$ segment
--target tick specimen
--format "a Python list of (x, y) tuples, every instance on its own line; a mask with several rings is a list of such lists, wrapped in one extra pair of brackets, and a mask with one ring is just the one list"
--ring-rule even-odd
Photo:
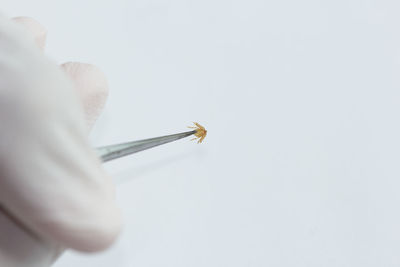
[(197, 138), (198, 142), (196, 143), (202, 143), (207, 134), (207, 130), (202, 126), (199, 123), (195, 122), (193, 123), (197, 126), (196, 127), (190, 126), (187, 128), (191, 128), (195, 129), (196, 132), (194, 134), (196, 137), (190, 140), (196, 140)]

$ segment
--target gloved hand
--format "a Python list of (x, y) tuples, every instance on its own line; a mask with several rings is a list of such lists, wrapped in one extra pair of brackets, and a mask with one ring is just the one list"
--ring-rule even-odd
[[(19, 18), (16, 23), (0, 16), (0, 209), (0, 266), (9, 267), (19, 266), (41, 267), (50, 265), (65, 248), (88, 252), (100, 251), (111, 245), (120, 231), (121, 223), (120, 215), (114, 200), (114, 188), (111, 180), (101, 168), (101, 163), (88, 143), (86, 134), (104, 104), (107, 93), (107, 85), (101, 73), (93, 66), (76, 63), (68, 63), (61, 67), (46, 59), (39, 47), (44, 47), (45, 31), (39, 24), (31, 19)], [(30, 31), (31, 37), (26, 33)]]

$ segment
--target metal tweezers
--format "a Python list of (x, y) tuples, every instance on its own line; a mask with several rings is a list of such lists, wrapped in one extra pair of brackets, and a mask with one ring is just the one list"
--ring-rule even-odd
[(97, 153), (103, 162), (105, 162), (122, 157), (160, 145), (174, 141), (187, 137), (196, 133), (196, 129), (192, 131), (184, 132), (176, 134), (169, 135), (147, 139), (129, 142), (112, 145), (96, 148)]

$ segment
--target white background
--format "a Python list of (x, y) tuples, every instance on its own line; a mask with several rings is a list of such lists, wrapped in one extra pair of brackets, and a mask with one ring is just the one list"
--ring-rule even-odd
[(68, 252), (56, 263), (56, 267), (82, 266), (89, 267), (166, 266), (177, 267), (308, 266), (400, 266), (400, 258), (400, 2), (396, 0), (341, 0), (329, 1), (307, 0), (231, 0), (159, 0), (27, 1), (2, 0), (1, 10), (8, 16), (29, 15), (39, 20), (48, 30), (47, 54), (58, 62), (81, 61), (96, 64), (107, 74), (111, 91), (108, 103), (91, 136), (93, 145), (103, 145), (184, 131), (193, 120), (207, 127), (209, 134), (202, 146), (184, 140), (109, 163), (105, 166), (118, 183), (118, 201), (125, 218), (125, 228), (117, 243), (107, 252), (90, 256)]

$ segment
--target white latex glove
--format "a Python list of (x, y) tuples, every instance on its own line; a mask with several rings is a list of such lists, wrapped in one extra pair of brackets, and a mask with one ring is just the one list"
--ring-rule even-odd
[(101, 163), (89, 145), (86, 137), (89, 126), (85, 122), (85, 110), (87, 123), (92, 124), (103, 106), (107, 93), (107, 85), (101, 73), (93, 66), (76, 63), (69, 63), (61, 67), (46, 59), (39, 47), (43, 48), (46, 34), (45, 30), (35, 21), (25, 18), (16, 19), (19, 24), (0, 16), (0, 186), (0, 267), (50, 266), (65, 248), (88, 252), (100, 251), (111, 245), (120, 231), (121, 221), (114, 199), (114, 188), (111, 180), (101, 168)]

